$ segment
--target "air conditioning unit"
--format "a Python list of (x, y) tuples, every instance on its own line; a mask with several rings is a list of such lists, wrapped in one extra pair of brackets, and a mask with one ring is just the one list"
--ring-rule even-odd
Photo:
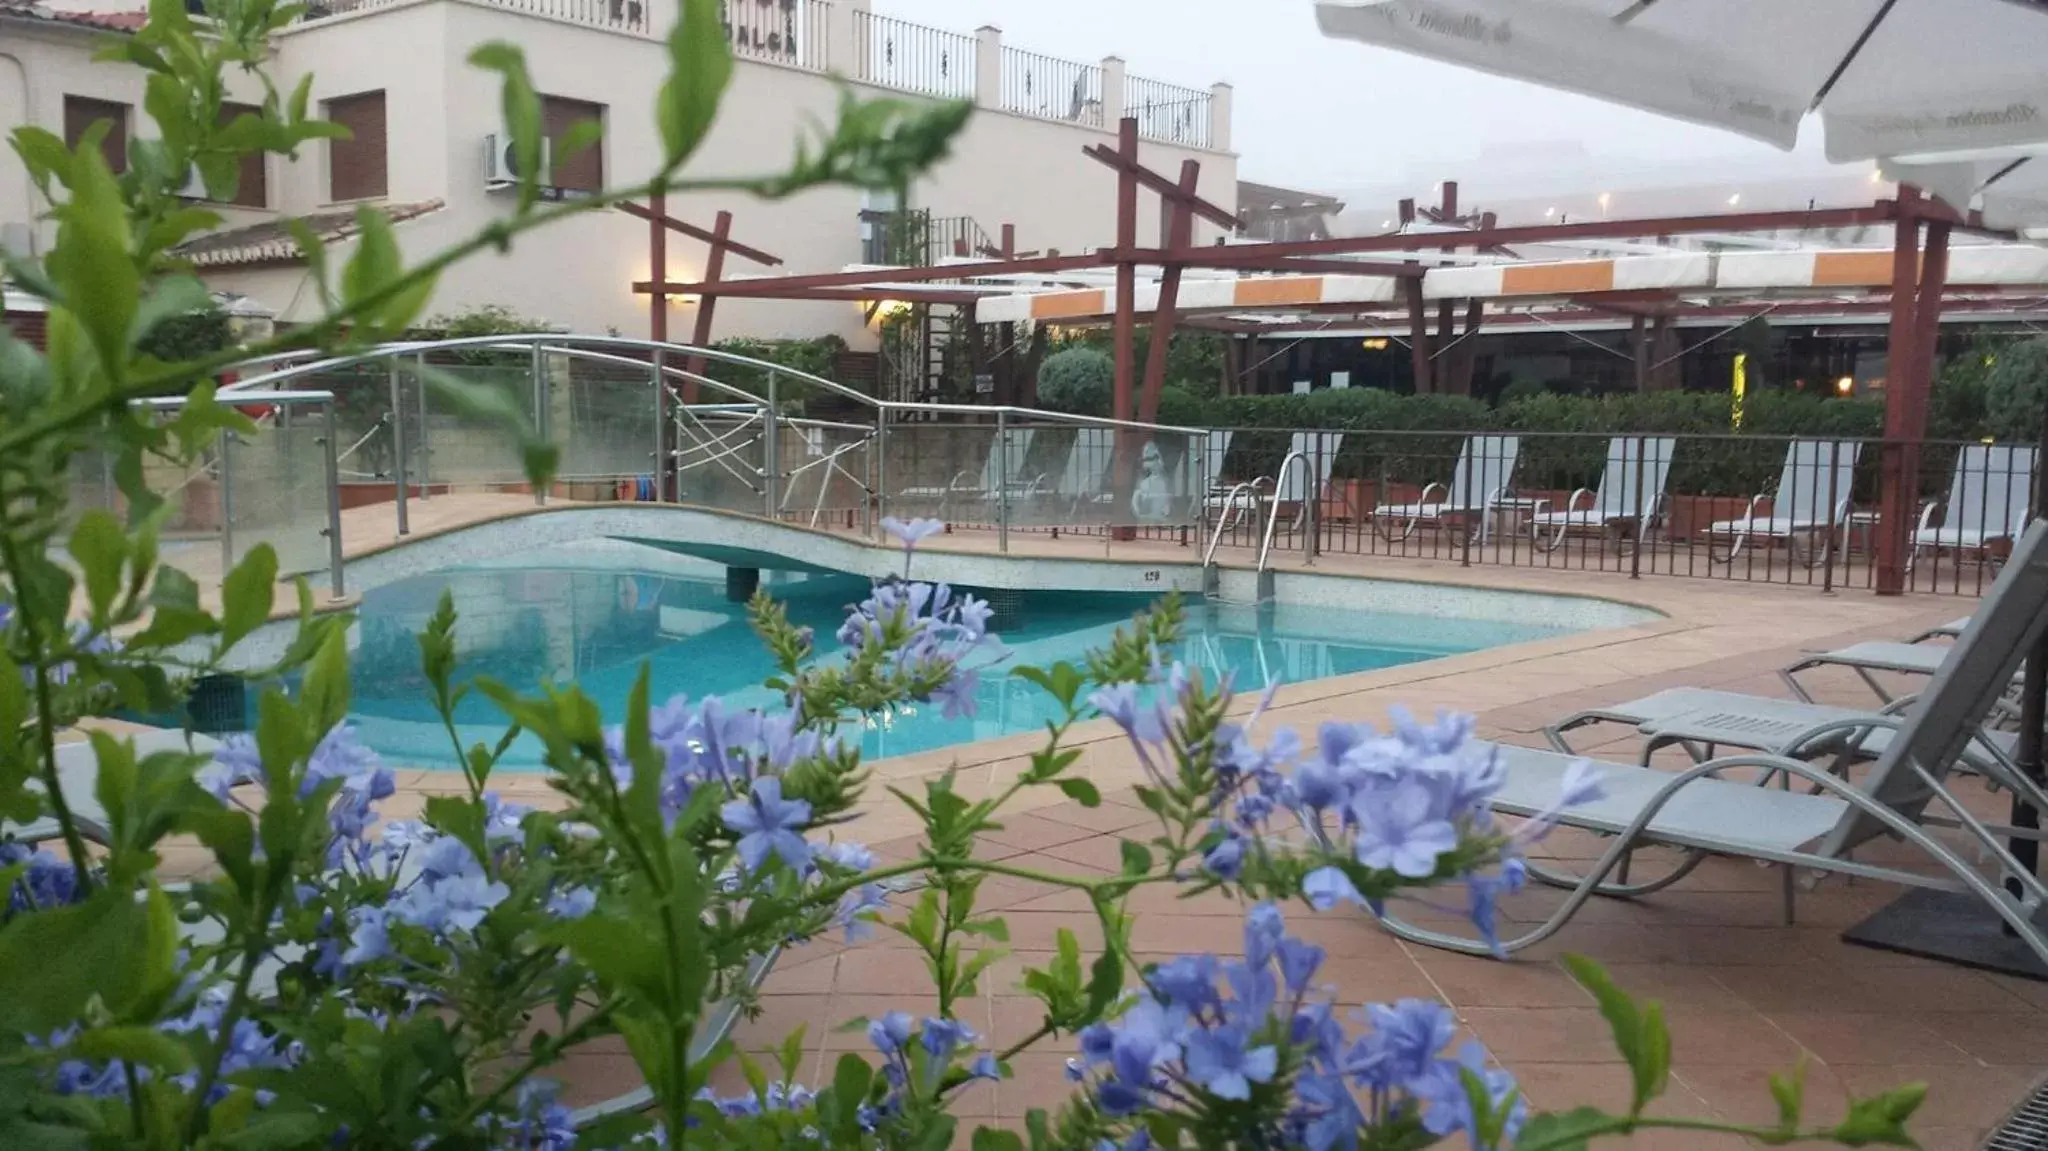
[[(496, 190), (516, 185), (521, 178), (514, 144), (510, 133), (493, 133), (484, 137), (485, 179), (487, 189)], [(541, 141), (539, 178), (545, 187), (551, 170), (551, 142), (544, 137)]]

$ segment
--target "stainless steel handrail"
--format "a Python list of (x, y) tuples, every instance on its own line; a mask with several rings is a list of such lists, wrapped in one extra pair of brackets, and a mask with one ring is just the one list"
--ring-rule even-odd
[[(1230, 527), (1233, 515), (1241, 517), (1244, 509), (1239, 505), (1240, 493), (1252, 492), (1254, 507), (1256, 503), (1256, 494), (1264, 477), (1257, 477), (1251, 480), (1242, 481), (1230, 488), (1224, 497), (1224, 509), (1213, 533), (1205, 553), (1203, 563), (1205, 567), (1213, 564), (1215, 554), (1220, 544), (1224, 531)], [(1206, 501), (1209, 497), (1205, 494), (1201, 498)]]
[(1304, 470), (1304, 510), (1308, 509), (1319, 496), (1317, 479), (1307, 455), (1299, 450), (1291, 450), (1275, 474), (1275, 487), (1255, 573), (1263, 573), (1266, 569), (1281, 503), (1281, 496), (1290, 465), (1299, 460)]

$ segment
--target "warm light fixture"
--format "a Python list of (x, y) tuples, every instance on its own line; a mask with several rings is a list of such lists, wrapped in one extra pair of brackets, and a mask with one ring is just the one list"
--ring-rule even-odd
[(1362, 347), (1367, 350), (1377, 351), (1386, 349), (1391, 344), (1388, 338), (1369, 338), (1362, 341)]
[(1742, 198), (1740, 193), (1735, 193), (1730, 196), (1727, 201), (1728, 205), (1732, 207), (1739, 206)]
[(1853, 393), (1855, 386), (1855, 379), (1851, 376), (1843, 376), (1835, 381), (1835, 390), (1838, 395), (1847, 396)]
[(1610, 206), (1612, 199), (1612, 194), (1607, 192), (1602, 192), (1597, 197), (1597, 201), (1600, 207), (1604, 210)]
[(1555, 206), (1546, 208), (1544, 214), (1546, 218), (1554, 218), (1557, 214), (1558, 210)]

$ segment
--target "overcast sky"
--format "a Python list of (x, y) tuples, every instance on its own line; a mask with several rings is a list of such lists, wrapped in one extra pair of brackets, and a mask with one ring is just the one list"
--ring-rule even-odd
[(877, 12), (964, 32), (989, 23), (1002, 29), (1007, 44), (1084, 61), (1120, 55), (1135, 74), (1200, 88), (1222, 79), (1236, 87), (1234, 147), (1242, 155), (1240, 178), (1318, 191), (1476, 175), (1453, 169), (1500, 145), (1578, 144), (1589, 156), (1588, 185), (1600, 184), (1609, 168), (1632, 171), (1667, 161), (1689, 168), (1724, 158), (1744, 168), (1808, 172), (1825, 167), (1815, 130), (1806, 135), (1816, 145), (1793, 156), (1736, 136), (1547, 89), (1320, 36), (1310, 0), (874, 0)]

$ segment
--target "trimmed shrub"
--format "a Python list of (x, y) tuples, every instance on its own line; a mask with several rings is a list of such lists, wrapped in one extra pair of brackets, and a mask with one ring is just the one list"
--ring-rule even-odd
[(2037, 442), (2042, 434), (2044, 417), (2048, 417), (2048, 339), (2036, 338), (2012, 345), (1998, 353), (1985, 378), (1985, 414), (1989, 432), (2000, 439), (2028, 443)]
[(1060, 351), (1046, 358), (1038, 374), (1038, 397), (1040, 406), (1047, 410), (1061, 413), (1102, 417), (1110, 414), (1114, 389), (1115, 367), (1110, 356), (1092, 348), (1076, 347)]

